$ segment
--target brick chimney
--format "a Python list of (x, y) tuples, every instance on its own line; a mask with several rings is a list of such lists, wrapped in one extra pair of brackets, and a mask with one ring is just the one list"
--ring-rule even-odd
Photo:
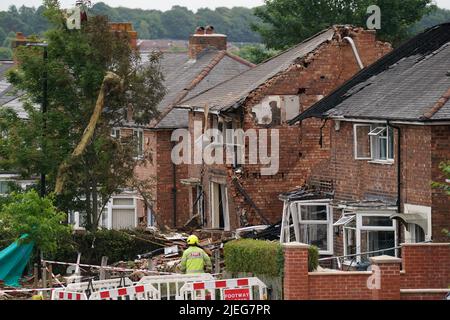
[(190, 36), (189, 41), (189, 55), (190, 59), (196, 59), (199, 54), (204, 50), (208, 48), (214, 48), (218, 50), (227, 50), (227, 35), (215, 33), (214, 26), (208, 26), (206, 27), (197, 27), (194, 34)]
[(133, 49), (137, 49), (137, 33), (138, 32), (134, 31), (133, 26), (131, 22), (127, 22), (125, 23), (109, 23), (111, 32), (117, 33), (126, 32), (128, 33), (130, 40), (130, 44)]

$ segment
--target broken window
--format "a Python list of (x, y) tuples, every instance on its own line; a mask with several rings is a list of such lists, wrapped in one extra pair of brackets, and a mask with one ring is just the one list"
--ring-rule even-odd
[[(294, 202), (287, 206), (286, 204), (283, 215), (283, 225), (289, 224), (288, 230), (282, 231), (286, 234), (282, 238), (291, 241), (295, 241), (312, 245), (318, 247), (321, 255), (329, 255), (333, 253), (332, 222), (332, 211), (331, 206), (327, 203), (301, 202)], [(292, 238), (292, 230), (294, 234)]]
[(210, 188), (211, 188), (210, 192), (211, 198), (210, 196), (211, 206), (211, 222), (212, 228), (228, 230), (230, 229), (229, 217), (228, 208), (228, 201), (227, 188), (225, 184), (222, 184), (211, 182)]
[(373, 125), (363, 124), (354, 124), (354, 147), (355, 159), (360, 160), (389, 161), (393, 161), (394, 157), (394, 136), (392, 128), (384, 124), (377, 124)]
[(295, 117), (299, 114), (300, 110), (300, 103), (298, 95), (270, 95), (272, 96), (267, 96), (257, 105), (253, 106), (252, 111), (253, 112), (255, 121), (260, 125), (271, 126), (277, 126), (287, 122)]
[(144, 155), (144, 133), (142, 129), (134, 129), (133, 132), (133, 137), (135, 140), (136, 146), (135, 153), (135, 157), (139, 159), (143, 157)]

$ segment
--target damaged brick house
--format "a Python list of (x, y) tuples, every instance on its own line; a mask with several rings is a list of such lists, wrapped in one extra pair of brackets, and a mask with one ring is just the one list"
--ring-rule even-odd
[(255, 66), (249, 62), (227, 52), (227, 36), (215, 32), (213, 26), (197, 27), (195, 34), (190, 36), (188, 52), (175, 53), (167, 52), (163, 53), (160, 62), (167, 92), (165, 96), (158, 106), (160, 117), (147, 126), (139, 126), (133, 123), (132, 119), (128, 119), (128, 124), (121, 128), (114, 128), (111, 133), (116, 136), (123, 134), (133, 134), (138, 140), (137, 160), (136, 175), (140, 181), (150, 181), (151, 190), (144, 190), (150, 195), (151, 199), (144, 200), (141, 193), (131, 189), (128, 194), (118, 195), (119, 200), (111, 200), (112, 204), (103, 217), (107, 227), (116, 229), (134, 227), (145, 220), (148, 227), (156, 224), (160, 227), (170, 227), (183, 226), (189, 218), (187, 207), (188, 198), (179, 179), (187, 178), (187, 166), (183, 165), (175, 166), (171, 160), (171, 152), (173, 145), (171, 138), (172, 132), (177, 129), (188, 127), (188, 111), (171, 108), (176, 104), (239, 74)]
[[(160, 227), (168, 226), (183, 225), (189, 217), (186, 209), (187, 198), (179, 179), (187, 177), (187, 166), (173, 166), (171, 159), (172, 143), (170, 139), (173, 130), (188, 127), (188, 113), (184, 110), (172, 110), (172, 106), (177, 103), (239, 74), (254, 66), (249, 62), (227, 52), (227, 36), (215, 32), (212, 26), (198, 28), (189, 40), (189, 51), (178, 53), (164, 52), (159, 63), (165, 80), (166, 94), (157, 107), (160, 113), (160, 117), (148, 125), (137, 125), (129, 114), (121, 127), (112, 128), (111, 135), (118, 138), (133, 135), (137, 141), (135, 176), (141, 181), (149, 181), (145, 186), (151, 185), (150, 190), (143, 190), (149, 197), (144, 197), (141, 191), (131, 188), (124, 188), (121, 193), (113, 196), (103, 210), (100, 225), (105, 228), (112, 229), (134, 228), (145, 222), (150, 227), (157, 222)], [(24, 111), (18, 97), (9, 96), (10, 86), (3, 77), (6, 70), (14, 66), (14, 62), (2, 62), (0, 66), (0, 106), (11, 107), (19, 113)], [(111, 30), (115, 32), (127, 32), (130, 37), (130, 44), (135, 48), (137, 44), (137, 34), (130, 23), (110, 23)], [(17, 175), (4, 171), (0, 176), (0, 193), (6, 192), (8, 180), (17, 180)], [(83, 213), (69, 211), (69, 221), (77, 228), (82, 228), (84, 219)], [(141, 51), (143, 63), (150, 52)], [(21, 185), (33, 184), (35, 180), (26, 180)], [(24, 44), (29, 40), (23, 38)]]
[[(195, 125), (201, 123), (201, 134), (207, 128), (219, 129), (222, 133), (219, 138), (227, 147), (245, 149), (245, 163), (240, 164), (235, 160), (221, 164), (193, 164), (189, 166), (189, 178), (182, 180), (189, 192), (189, 209), (192, 216), (196, 215), (200, 216), (200, 225), (207, 228), (231, 230), (253, 224), (268, 224), (278, 222), (281, 218), (283, 206), (278, 199), (279, 192), (290, 190), (304, 183), (313, 167), (328, 159), (331, 143), (326, 139), (319, 145), (318, 140), (323, 132), (330, 130), (329, 126), (323, 126), (321, 120), (311, 119), (303, 122), (301, 126), (289, 126), (288, 121), (292, 119), (300, 112), (305, 110), (357, 73), (363, 65), (368, 66), (391, 50), (390, 45), (376, 41), (375, 32), (347, 26), (335, 26), (318, 34), (271, 59), (243, 73), (192, 98), (178, 104), (178, 108), (189, 112), (189, 127), (194, 145), (200, 141), (195, 132)], [(241, 129), (245, 132), (251, 129), (259, 130), (264, 129), (279, 132), (279, 170), (275, 174), (265, 175), (260, 172), (269, 165), (249, 163), (249, 158), (256, 152), (254, 146), (249, 145), (248, 139), (238, 142), (235, 136), (227, 136), (224, 129)]]
[[(450, 227), (450, 197), (442, 190), (431, 187), (431, 181), (446, 181), (439, 167), (440, 163), (450, 160), (450, 24), (444, 24), (429, 29), (415, 37), (358, 74), (338, 89), (289, 122), (295, 127), (314, 118), (328, 124), (332, 130), (323, 133), (323, 139), (330, 141), (330, 158), (326, 165), (313, 169), (310, 180), (327, 179), (332, 181), (333, 193), (309, 192), (304, 188), (284, 197), (285, 205), (282, 241), (289, 242), (291, 238), (301, 242), (316, 244), (325, 241), (333, 245), (335, 256), (345, 255), (344, 263), (361, 262), (370, 256), (383, 254), (400, 255), (399, 250), (393, 250), (402, 243), (437, 242), (449, 242), (442, 230)], [(312, 207), (315, 218), (302, 223), (304, 206)], [(331, 218), (326, 218), (325, 212), (332, 213)]]

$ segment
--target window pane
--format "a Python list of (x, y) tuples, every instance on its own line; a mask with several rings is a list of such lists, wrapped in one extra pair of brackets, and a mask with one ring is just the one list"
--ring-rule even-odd
[(364, 226), (385, 227), (391, 227), (393, 226), (393, 222), (389, 217), (383, 216), (363, 216), (362, 219), (362, 225)]
[(355, 126), (355, 132), (356, 154), (356, 158), (369, 158), (371, 157), (370, 148), (370, 135), (369, 137), (370, 126), (366, 125), (368, 126)]
[(346, 244), (345, 242), (346, 248), (346, 254), (349, 255), (356, 254), (356, 230), (354, 229), (344, 228), (344, 232), (346, 233)]
[(7, 194), (9, 191), (9, 186), (8, 181), (0, 181), (0, 194)]
[(318, 220), (323, 221), (327, 221), (327, 206), (326, 206), (320, 205), (322, 206), (300, 206), (301, 218), (301, 220), (312, 221)]
[(134, 205), (133, 198), (114, 198), (113, 201), (113, 205)]
[(380, 137), (378, 138), (379, 148), (379, 159), (382, 160), (386, 160), (387, 158), (387, 139), (384, 137)]
[[(361, 253), (376, 251), (395, 247), (395, 231), (361, 231)], [(375, 256), (386, 255), (395, 256), (395, 249), (373, 253), (365, 254), (361, 255), (363, 260), (368, 259), (368, 257)]]
[(322, 225), (308, 224), (300, 225), (300, 237), (303, 243), (312, 245), (317, 246), (320, 250), (327, 251), (328, 249), (328, 243), (327, 239), (328, 233), (328, 225), (320, 224)]

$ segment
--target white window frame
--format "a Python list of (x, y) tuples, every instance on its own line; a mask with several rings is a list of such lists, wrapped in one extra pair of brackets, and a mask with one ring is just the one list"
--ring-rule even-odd
[(112, 128), (111, 131), (111, 137), (118, 139), (120, 139), (121, 135), (121, 132), (120, 128)]
[[(333, 255), (334, 251), (333, 244), (333, 209), (329, 202), (323, 202), (323, 200), (319, 201), (299, 201), (291, 203), (289, 209), (291, 213), (293, 223), (294, 231), (296, 239), (300, 239), (300, 229), (297, 227), (300, 225), (328, 225), (327, 232), (327, 250), (319, 250), (319, 255)], [(300, 206), (325, 206), (327, 209), (327, 220), (302, 220)]]
[(370, 132), (371, 125), (369, 124), (354, 124), (354, 130), (353, 128), (354, 136), (354, 156), (356, 160), (372, 160), (372, 147), (371, 140), (372, 139), (368, 138), (370, 153), (370, 157), (359, 157), (358, 154), (358, 134), (357, 136), (358, 128), (361, 127), (368, 127)]
[[(112, 217), (113, 217), (112, 213), (113, 209), (123, 209), (127, 210), (130, 209), (134, 209), (135, 214), (134, 221), (134, 228), (137, 228), (138, 224), (137, 198), (133, 195), (117, 195), (117, 196), (110, 197), (112, 198), (108, 201), (107, 208), (107, 212), (108, 216), (106, 220), (107, 220), (107, 229), (112, 230), (113, 224)], [(133, 205), (117, 205), (113, 203), (114, 199), (133, 199)]]
[[(384, 217), (389, 218), (394, 213), (350, 213), (347, 215), (356, 215), (356, 262), (361, 262), (361, 253), (365, 253), (361, 251), (361, 237), (362, 231), (394, 231), (394, 247), (398, 246), (397, 224), (397, 220), (392, 220), (392, 226), (363, 226), (362, 223), (364, 217)], [(347, 251), (347, 237), (345, 229), (354, 229), (344, 226), (343, 239), (344, 255), (345, 257), (349, 254)], [(344, 264), (350, 264), (353, 258), (345, 258)], [(398, 249), (395, 249), (395, 256), (398, 257)], [(350, 220), (350, 222), (354, 220)]]
[[(366, 124), (359, 123), (353, 125), (354, 154), (354, 160), (368, 160), (373, 163), (390, 164), (394, 164), (395, 150), (394, 144), (395, 138), (393, 128), (384, 123)], [(359, 157), (357, 152), (358, 148), (358, 144), (357, 133), (359, 127), (369, 127), (369, 131), (368, 135), (370, 139), (369, 143), (370, 145), (370, 158), (366, 157)], [(386, 146), (386, 159), (382, 159), (378, 157), (381, 139), (385, 140)], [(390, 132), (392, 132), (392, 150), (390, 150), (391, 141), (390, 136)], [(386, 137), (380, 137), (380, 135), (386, 131)]]
[[(368, 134), (371, 138), (371, 151), (372, 161), (376, 162), (385, 163), (394, 163), (394, 144), (392, 144), (392, 149), (390, 152), (390, 132), (392, 132), (392, 139), (395, 140), (395, 138), (392, 127), (385, 124), (372, 124), (371, 127), (372, 131)], [(386, 159), (382, 159), (378, 157), (381, 141), (381, 139), (385, 140), (386, 146)], [(386, 131), (386, 137), (380, 135)], [(380, 130), (384, 128), (386, 130)]]
[[(138, 160), (143, 159), (144, 155), (145, 143), (145, 139), (144, 130), (142, 129), (133, 129), (133, 138), (138, 137), (136, 138), (141, 140), (139, 141), (137, 141), (136, 150), (136, 155), (134, 158)], [(141, 138), (140, 136), (141, 134)]]

